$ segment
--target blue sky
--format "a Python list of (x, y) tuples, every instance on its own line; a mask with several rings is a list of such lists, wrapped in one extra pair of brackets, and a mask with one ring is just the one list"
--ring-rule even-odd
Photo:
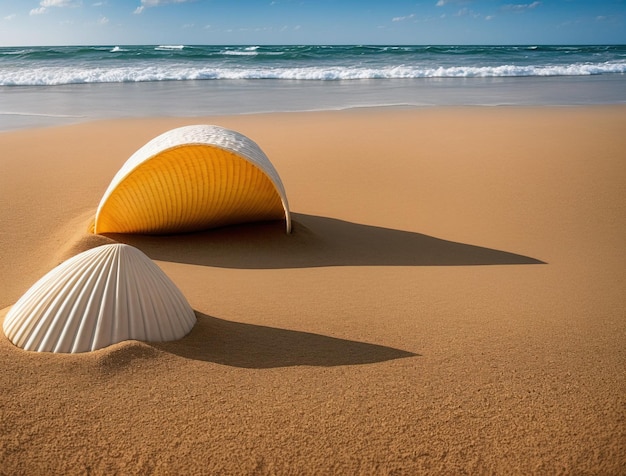
[(0, 0), (0, 46), (28, 45), (123, 44), (545, 44), (626, 43), (626, 0), (426, 0), (422, 1), (394, 0), (370, 1), (358, 0)]

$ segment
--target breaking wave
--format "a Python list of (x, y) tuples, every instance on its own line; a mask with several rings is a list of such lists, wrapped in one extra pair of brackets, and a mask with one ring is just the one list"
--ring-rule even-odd
[(250, 80), (255, 79), (318, 81), (437, 78), (485, 78), (575, 76), (626, 74), (626, 45), (582, 46), (372, 46), (368, 45), (326, 46), (307, 45), (293, 46), (203, 46), (174, 45), (133, 46), (129, 45), (38, 47), (20, 48), (0, 47), (0, 86), (51, 86), (68, 84), (113, 83), (203, 80)]
[(482, 78), (570, 76), (579, 76), (626, 73), (626, 62), (615, 63), (577, 64), (550, 66), (517, 66), (513, 65), (483, 66), (416, 67), (403, 65), (374, 68), (321, 66), (248, 68), (236, 67), (217, 67), (181, 64), (157, 65), (136, 65), (105, 67), (89, 67), (43, 66), (20, 70), (0, 70), (0, 86), (47, 86), (69, 84), (145, 82), (199, 80), (250, 80), (254, 79), (330, 81), (345, 80), (441, 78)]

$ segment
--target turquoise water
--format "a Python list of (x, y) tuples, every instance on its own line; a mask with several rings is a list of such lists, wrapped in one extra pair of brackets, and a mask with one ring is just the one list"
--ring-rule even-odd
[(561, 105), (626, 103), (626, 45), (582, 46), (191, 46), (182, 45), (109, 46), (0, 48), (0, 130), (73, 122), (98, 118), (158, 115), (193, 116), (283, 111), (318, 110), (379, 106), (495, 105)]
[(161, 45), (157, 46), (111, 46), (0, 48), (0, 85), (24, 86), (93, 83), (147, 82), (162, 81), (264, 79), (293, 80), (352, 80), (377, 79), (458, 78), (573, 76), (626, 73), (626, 45), (586, 46), (203, 46)]

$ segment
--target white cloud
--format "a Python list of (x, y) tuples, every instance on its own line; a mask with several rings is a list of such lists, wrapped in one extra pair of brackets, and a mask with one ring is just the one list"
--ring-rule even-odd
[(170, 4), (186, 3), (191, 2), (196, 0), (141, 0), (141, 5), (136, 8), (133, 13), (136, 14), (142, 14), (145, 8), (154, 7)]
[(520, 12), (528, 10), (533, 9), (541, 5), (541, 1), (534, 1), (534, 2), (527, 4), (508, 4), (503, 6), (501, 10), (509, 11)]
[(404, 21), (409, 20), (415, 17), (415, 14), (411, 14), (406, 16), (401, 16), (392, 18), (392, 21), (395, 22), (400, 22)]
[(71, 0), (43, 0), (39, 3), (41, 7), (62, 7), (79, 6), (80, 2), (79, 1)]
[(3, 19), (7, 21), (10, 21), (16, 18), (18, 16), (15, 14), (12, 14), (5, 16)]
[(620, 24), (621, 22), (621, 17), (617, 15), (599, 15), (595, 17), (595, 21), (607, 24)]
[(141, 5), (147, 7), (153, 7), (167, 4), (178, 3), (187, 3), (192, 1), (194, 0), (141, 0)]
[(38, 8), (30, 9), (29, 15), (38, 15), (43, 14), (47, 12), (48, 8), (53, 7), (78, 7), (83, 3), (79, 0), (41, 0)]
[(473, 10), (466, 8), (462, 8), (454, 15), (458, 17), (470, 16), (474, 18), (480, 18), (482, 15), (479, 13), (473, 11)]
[(450, 4), (463, 4), (470, 3), (471, 0), (438, 0), (436, 4), (437, 7), (441, 7)]
[(103, 25), (105, 25), (109, 23), (109, 19), (107, 17), (103, 16), (98, 20), (98, 24)]

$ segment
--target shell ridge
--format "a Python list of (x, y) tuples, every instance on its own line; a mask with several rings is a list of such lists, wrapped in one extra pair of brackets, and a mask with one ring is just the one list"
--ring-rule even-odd
[[(143, 298), (140, 307), (147, 310), (141, 316), (141, 321), (142, 335), (150, 338), (153, 327), (152, 321), (158, 321), (158, 315), (154, 305), (154, 300), (152, 288), (149, 284), (152, 279), (152, 269), (147, 265), (154, 263), (142, 260), (137, 262), (137, 264), (133, 272), (136, 278), (136, 291), (138, 295), (149, 298), (147, 303)], [(131, 338), (137, 338), (138, 334), (133, 333)]]
[[(132, 318), (132, 314), (130, 310), (132, 294), (129, 292), (129, 288), (132, 284), (128, 270), (133, 268), (129, 264), (125, 246), (116, 247), (116, 264), (117, 270), (115, 304), (115, 317), (111, 323), (111, 333), (109, 339), (113, 342), (118, 342), (129, 339), (124, 325)], [(121, 316), (126, 316), (126, 319), (122, 319)]]
[[(40, 317), (35, 326), (31, 328), (25, 344), (28, 348), (32, 348), (39, 351), (51, 350), (50, 345), (52, 339), (57, 340), (60, 330), (58, 324), (63, 312), (69, 305), (68, 301), (64, 299), (64, 294), (72, 294), (81, 278), (81, 274), (69, 272), (72, 267), (68, 267), (61, 269), (59, 273), (51, 273), (45, 276), (42, 285), (52, 282), (52, 286), (48, 287), (49, 291), (41, 307), (37, 313)], [(29, 304), (33, 303), (32, 299)]]
[[(111, 332), (106, 329), (110, 327), (110, 323), (115, 315), (115, 307), (117, 292), (116, 287), (118, 270), (116, 265), (115, 258), (109, 254), (110, 260), (107, 267), (107, 277), (102, 292), (102, 302), (97, 314), (93, 316), (93, 321), (90, 338), (87, 344), (87, 350), (93, 350), (107, 346), (108, 341), (107, 337)], [(110, 254), (111, 249), (105, 251)], [(113, 248), (119, 245), (112, 245)]]
[[(152, 327), (153, 331), (150, 336), (150, 340), (155, 341), (161, 341), (168, 340), (172, 333), (168, 332), (169, 324), (169, 319), (160, 320), (157, 316), (165, 316), (169, 317), (170, 313), (166, 302), (164, 298), (164, 292), (168, 286), (162, 286), (161, 276), (162, 270), (154, 263), (150, 263), (150, 268), (154, 267), (149, 274), (150, 276), (150, 281), (145, 283), (148, 291), (155, 305), (155, 314), (152, 318)], [(146, 267), (149, 265), (146, 262)]]
[[(60, 341), (63, 343), (63, 348), (59, 347), (54, 350), (57, 352), (75, 352), (75, 348), (76, 344), (81, 338), (83, 328), (82, 323), (86, 322), (85, 316), (91, 316), (96, 310), (94, 307), (96, 301), (100, 301), (98, 294), (94, 291), (101, 288), (103, 283), (103, 276), (106, 271), (106, 255), (101, 257), (97, 260), (98, 266), (94, 266), (94, 271), (88, 281), (83, 287), (80, 300), (76, 303), (75, 308), (72, 313), (72, 317), (69, 319), (63, 334), (66, 337)], [(79, 319), (78, 315), (79, 307), (79, 303), (82, 308), (83, 319)]]

